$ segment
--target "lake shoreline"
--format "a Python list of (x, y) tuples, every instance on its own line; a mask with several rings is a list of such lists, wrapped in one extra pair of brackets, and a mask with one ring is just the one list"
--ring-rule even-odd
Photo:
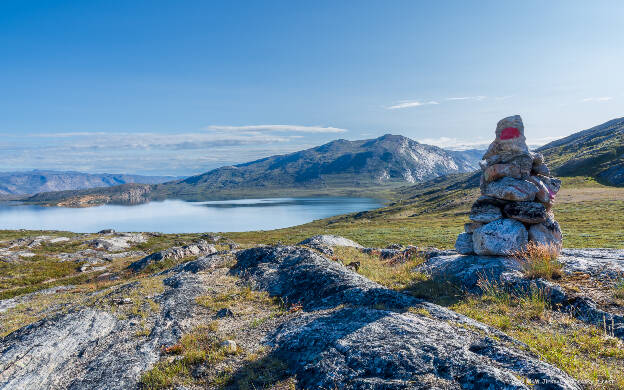
[(23, 229), (34, 230), (62, 230), (80, 233), (93, 233), (103, 229), (114, 229), (118, 231), (132, 231), (172, 233), (219, 232), (238, 232), (279, 229), (300, 225), (320, 219), (356, 212), (372, 210), (383, 206), (383, 200), (367, 198), (335, 197), (308, 197), (306, 198), (278, 198), (242, 199), (196, 202), (176, 200), (153, 201), (136, 205), (117, 205), (111, 204), (85, 208), (59, 207), (51, 207), (13, 202), (0, 202), (0, 229), (13, 230)]

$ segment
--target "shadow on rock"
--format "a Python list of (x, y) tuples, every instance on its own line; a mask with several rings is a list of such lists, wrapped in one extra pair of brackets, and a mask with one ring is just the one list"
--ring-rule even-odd
[[(251, 363), (234, 373), (234, 382), (242, 380), (264, 363), (283, 362), (288, 368), (288, 374), (295, 374), (298, 388), (376, 389), (486, 388), (497, 389), (580, 389), (575, 381), (560, 370), (543, 362), (525, 350), (524, 346), (499, 331), (439, 306), (381, 286), (308, 249), (282, 246), (255, 248), (239, 252), (237, 265), (231, 271), (255, 286), (289, 302), (300, 304), (303, 308), (266, 337), (265, 342), (274, 349), (264, 360)], [(257, 387), (272, 386), (284, 377), (275, 375), (271, 381), (250, 381)]]

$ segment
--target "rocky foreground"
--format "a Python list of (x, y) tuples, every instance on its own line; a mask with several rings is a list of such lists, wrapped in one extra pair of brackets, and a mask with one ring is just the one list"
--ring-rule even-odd
[[(194, 244), (175, 246), (147, 255), (135, 249), (147, 239), (146, 235), (105, 232), (85, 242), (91, 249), (74, 252), (74, 258), (94, 258), (86, 272), (107, 263), (108, 285), (68, 298), (42, 314), (41, 319), (12, 331), (0, 340), (0, 389), (113, 389), (173, 387), (166, 375), (186, 375), (187, 379), (175, 388), (245, 388), (241, 383), (253, 383), (255, 388), (392, 389), (579, 389), (585, 387), (562, 370), (540, 359), (525, 345), (502, 332), (449, 309), (382, 286), (357, 273), (359, 263), (346, 264), (334, 255), (339, 248), (379, 255), (379, 259), (404, 259), (414, 254), (425, 259), (410, 272), (427, 274), (432, 279), (452, 280), (467, 290), (480, 295), (479, 281), (485, 276), (509, 289), (529, 291), (536, 287), (548, 292), (547, 298), (561, 311), (572, 313), (584, 322), (598, 326), (616, 338), (624, 338), (624, 319), (621, 307), (609, 307), (583, 286), (575, 292), (551, 281), (527, 279), (509, 258), (460, 255), (451, 251), (395, 246), (385, 249), (366, 248), (348, 239), (332, 236), (316, 236), (293, 246), (262, 246), (239, 250), (231, 241), (226, 245), (198, 241)], [(609, 283), (624, 272), (624, 250), (564, 250), (561, 258), (567, 274), (585, 274), (590, 281)], [(45, 302), (75, 291), (77, 286), (64, 286), (0, 301), (0, 313), (9, 314), (36, 298), (49, 296)], [(67, 245), (67, 240), (46, 236), (15, 240), (4, 251), (19, 257), (40, 245)], [(123, 270), (113, 271), (115, 254), (133, 259)], [(167, 262), (180, 263), (160, 272), (140, 273)], [(202, 344), (194, 357), (180, 351)]]

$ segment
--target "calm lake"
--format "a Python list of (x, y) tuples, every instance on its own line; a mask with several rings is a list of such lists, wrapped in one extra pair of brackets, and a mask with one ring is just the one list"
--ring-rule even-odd
[(103, 229), (111, 228), (120, 231), (136, 231), (174, 233), (203, 232), (232, 232), (258, 230), (267, 230), (297, 225), (336, 215), (373, 209), (381, 206), (381, 202), (374, 199), (360, 198), (328, 197), (326, 198), (281, 198), (194, 202), (171, 200), (132, 206), (107, 205), (89, 208), (71, 208), (0, 204), (0, 229), (66, 230), (76, 232), (96, 232)]

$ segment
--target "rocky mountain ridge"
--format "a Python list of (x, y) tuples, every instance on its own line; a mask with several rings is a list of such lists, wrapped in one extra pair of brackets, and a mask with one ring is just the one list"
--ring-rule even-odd
[(352, 141), (340, 139), (321, 146), (285, 155), (273, 156), (250, 162), (216, 169), (206, 173), (177, 181), (154, 186), (154, 197), (177, 197), (186, 198), (198, 193), (208, 194), (231, 190), (243, 191), (296, 188), (330, 189), (335, 188), (384, 186), (420, 182), (431, 178), (453, 173), (467, 172), (477, 169), (478, 160), (469, 153), (452, 152), (433, 146), (422, 144), (403, 136), (387, 134), (375, 139)]
[(72, 190), (77, 190), (100, 187), (107, 187), (130, 183), (151, 184), (157, 184), (177, 179), (172, 176), (151, 176), (120, 174), (93, 174), (70, 171), (33, 170), (25, 172), (0, 172), (0, 194), (11, 195), (19, 195), (34, 194), (44, 192)]
[(555, 173), (560, 176), (592, 176), (603, 184), (615, 186), (624, 186), (624, 118), (617, 118), (602, 124), (555, 141), (541, 147), (537, 151), (542, 153)]

